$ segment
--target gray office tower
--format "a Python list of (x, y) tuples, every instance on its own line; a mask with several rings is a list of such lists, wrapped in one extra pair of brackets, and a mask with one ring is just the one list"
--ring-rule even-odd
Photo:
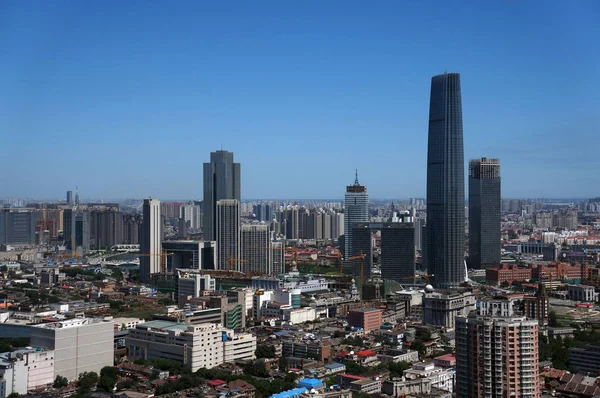
[(210, 153), (210, 163), (204, 163), (204, 222), (203, 224), (204, 240), (216, 240), (216, 211), (217, 201), (229, 199), (241, 200), (241, 178), (240, 163), (234, 163), (234, 153), (222, 150)]
[[(371, 226), (368, 222), (363, 223), (353, 223), (351, 231), (352, 241), (350, 242), (351, 250), (346, 258), (357, 257), (351, 262), (352, 272), (353, 276), (364, 278), (368, 278), (371, 276), (373, 261), (372, 233)], [(362, 255), (362, 259), (358, 258)]]
[(500, 163), (498, 159), (481, 158), (469, 161), (469, 265), (473, 268), (481, 269), (499, 266), (501, 258), (501, 196)]
[(456, 73), (446, 73), (432, 78), (430, 104), (427, 168), (427, 259), (430, 279), (434, 287), (447, 289), (458, 286), (465, 278), (464, 256), (465, 230), (464, 225), (465, 219), (463, 131), (461, 98), (460, 75)]
[(352, 248), (352, 236), (354, 227), (353, 226), (354, 223), (368, 223), (369, 219), (368, 206), (369, 202), (367, 188), (359, 184), (357, 172), (356, 171), (355, 181), (353, 185), (346, 187), (346, 191), (344, 203), (344, 221), (345, 249), (344, 258), (347, 259), (355, 254)]
[(150, 283), (153, 274), (157, 274), (162, 272), (162, 262), (165, 261), (161, 256), (162, 252), (161, 246), (163, 230), (162, 226), (163, 221), (161, 215), (161, 207), (160, 200), (156, 199), (144, 199), (143, 206), (143, 213), (142, 224), (140, 234), (140, 254), (144, 255), (140, 257), (140, 281), (143, 283)]
[(381, 256), (380, 261), (382, 278), (386, 280), (388, 279), (397, 281), (401, 283), (414, 283), (415, 271), (415, 227), (413, 222), (405, 222), (395, 223), (384, 223), (381, 227)]
[(73, 203), (72, 200), (73, 200), (72, 197), (73, 192), (71, 191), (67, 191), (66, 194), (66, 202), (67, 204), (71, 204)]

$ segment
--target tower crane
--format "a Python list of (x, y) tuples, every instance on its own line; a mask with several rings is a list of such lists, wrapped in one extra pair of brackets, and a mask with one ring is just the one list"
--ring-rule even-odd
[(363, 270), (364, 264), (364, 258), (367, 256), (361, 251), (360, 250), (360, 254), (355, 256), (350, 257), (346, 260), (351, 261), (356, 260), (360, 260), (360, 278), (363, 279), (364, 279), (364, 268)]
[(224, 259), (228, 261), (228, 264), (230, 273), (233, 269), (233, 263), (247, 263), (248, 261), (249, 260), (240, 259), (229, 256)]

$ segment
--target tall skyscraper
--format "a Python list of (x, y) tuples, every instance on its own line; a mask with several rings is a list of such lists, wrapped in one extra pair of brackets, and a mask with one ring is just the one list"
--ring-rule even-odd
[(380, 258), (381, 272), (382, 279), (396, 280), (402, 284), (414, 283), (415, 269), (415, 228), (413, 222), (388, 222), (381, 225), (381, 254)]
[(218, 200), (229, 199), (241, 200), (241, 178), (240, 163), (234, 163), (234, 153), (222, 150), (210, 153), (210, 163), (204, 163), (204, 235), (204, 240), (216, 240), (217, 223), (216, 216), (216, 208)]
[(538, 321), (514, 315), (513, 303), (510, 299), (480, 301), (479, 314), (456, 318), (456, 335), (457, 381), (456, 396), (462, 398), (487, 398), (506, 397), (539, 398), (541, 394), (539, 378)]
[(356, 173), (354, 185), (346, 186), (346, 191), (344, 203), (344, 223), (345, 245), (345, 252), (344, 254), (345, 260), (353, 255), (352, 245), (353, 223), (369, 223), (369, 215), (368, 211), (369, 199), (366, 187), (359, 184), (357, 171)]
[(242, 249), (241, 247), (242, 259), (246, 261), (240, 264), (241, 271), (246, 273), (251, 272), (270, 275), (273, 274), (270, 232), (268, 225), (263, 224), (261, 225), (242, 225), (241, 233)]
[(66, 203), (69, 204), (73, 204), (73, 192), (71, 191), (67, 191), (66, 194)]
[(140, 256), (140, 281), (145, 283), (151, 282), (151, 274), (156, 274), (161, 272), (161, 263), (162, 259), (161, 254), (162, 228), (161, 207), (159, 199), (145, 199), (143, 205), (143, 214), (141, 235), (140, 244), (140, 253), (146, 256)]
[(216, 234), (218, 270), (229, 270), (230, 257), (231, 261), (232, 270), (237, 271), (241, 270), (241, 262), (237, 261), (241, 259), (241, 238), (240, 234), (241, 228), (240, 201), (233, 199), (224, 199), (216, 202)]
[(461, 98), (460, 75), (455, 73), (446, 73), (432, 78), (430, 103), (427, 170), (427, 261), (432, 284), (439, 288), (453, 288), (465, 280), (464, 254), (465, 232), (464, 224), (465, 219), (463, 131)]
[(469, 263), (472, 268), (481, 269), (500, 266), (501, 257), (501, 194), (500, 163), (498, 159), (481, 158), (470, 161), (469, 170)]

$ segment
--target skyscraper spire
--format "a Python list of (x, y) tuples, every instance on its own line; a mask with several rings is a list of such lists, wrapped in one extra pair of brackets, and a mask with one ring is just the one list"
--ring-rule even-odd
[(359, 186), (360, 185), (358, 179), (358, 171), (356, 168), (355, 173), (355, 180), (354, 184), (355, 186)]

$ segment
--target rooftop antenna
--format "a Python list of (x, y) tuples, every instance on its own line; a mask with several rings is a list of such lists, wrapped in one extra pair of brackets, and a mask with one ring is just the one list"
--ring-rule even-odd
[(357, 185), (359, 185), (358, 178), (358, 172), (356, 168), (355, 175), (355, 180), (354, 184)]

